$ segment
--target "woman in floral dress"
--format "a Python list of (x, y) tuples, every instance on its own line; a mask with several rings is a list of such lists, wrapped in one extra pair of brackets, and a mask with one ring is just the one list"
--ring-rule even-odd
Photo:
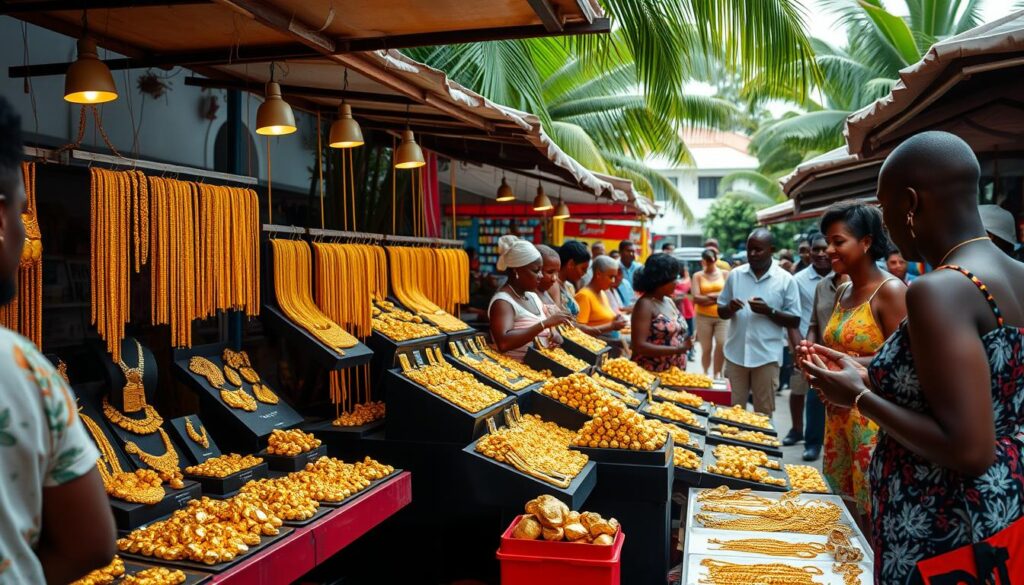
[[(890, 337), (866, 370), (849, 357), (820, 346), (803, 347), (803, 367), (814, 384), (834, 405), (855, 406), (881, 428), (870, 470), (876, 583), (901, 585), (919, 581), (919, 562), (980, 541), (1002, 531), (1024, 515), (1024, 469), (1021, 435), (1024, 425), (1024, 307), (1019, 291), (1024, 290), (1024, 266), (1004, 254), (987, 238), (977, 207), (980, 168), (969, 146), (951, 133), (925, 132), (910, 138), (892, 152), (880, 171), (878, 195), (890, 233), (908, 261), (925, 261), (940, 268), (915, 280), (907, 294), (908, 320)], [(990, 576), (979, 575), (976, 582), (992, 582)]]
[(641, 271), (636, 273), (633, 284), (634, 290), (644, 295), (636, 302), (631, 318), (632, 359), (648, 371), (665, 371), (674, 366), (682, 370), (686, 369), (686, 356), (693, 344), (688, 334), (687, 326), (672, 297), (680, 271), (678, 261), (669, 254), (659, 253), (650, 256)]

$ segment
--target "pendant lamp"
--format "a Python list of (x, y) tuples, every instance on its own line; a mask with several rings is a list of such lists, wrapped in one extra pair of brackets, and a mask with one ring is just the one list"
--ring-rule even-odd
[(274, 81), (270, 81), (267, 85), (265, 101), (260, 105), (257, 111), (257, 127), (256, 132), (261, 135), (276, 136), (294, 133), (297, 129), (293, 112), (289, 104), (282, 99), (280, 85)]
[(395, 168), (404, 169), (412, 169), (424, 166), (425, 164), (423, 153), (420, 147), (416, 142), (413, 133), (409, 128), (402, 132), (402, 140), (395, 154)]
[(568, 207), (561, 199), (559, 204), (555, 210), (553, 218), (562, 220), (570, 218), (570, 212)]
[(339, 118), (331, 124), (329, 139), (329, 146), (333, 148), (344, 149), (357, 147), (365, 144), (359, 123), (353, 119), (352, 114), (351, 106), (343, 101), (339, 107)]
[(65, 76), (65, 91), (64, 98), (67, 102), (82, 104), (99, 104), (115, 100), (118, 96), (112, 75), (106, 64), (99, 60), (95, 41), (87, 35), (77, 41), (78, 53), (77, 59), (68, 69)]
[(503, 176), (501, 183), (497, 191), (496, 202), (508, 202), (513, 201), (516, 199), (511, 186), (507, 182), (506, 178)]
[(542, 212), (550, 210), (554, 207), (552, 203), (544, 191), (542, 185), (538, 184), (537, 193), (533, 203), (533, 208), (535, 211)]

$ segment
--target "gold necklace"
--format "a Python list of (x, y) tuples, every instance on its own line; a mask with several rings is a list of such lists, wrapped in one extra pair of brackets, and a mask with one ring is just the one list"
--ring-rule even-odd
[(109, 495), (129, 502), (153, 505), (160, 502), (165, 496), (165, 492), (158, 478), (150, 478), (148, 482), (144, 473), (129, 473), (124, 471), (111, 444), (96, 422), (83, 412), (79, 411), (80, 417), (100, 451), (101, 457), (97, 459), (96, 464), (106, 491)]
[(122, 371), (125, 377), (125, 384), (122, 390), (124, 411), (129, 413), (136, 412), (146, 407), (145, 388), (143, 382), (143, 373), (145, 364), (143, 350), (141, 344), (135, 339), (135, 343), (138, 355), (138, 359), (136, 367), (130, 368), (124, 363), (123, 359), (118, 359), (117, 364)]
[(175, 489), (180, 489), (184, 486), (183, 481), (183, 475), (180, 469), (178, 456), (168, 435), (162, 428), (157, 428), (165, 447), (165, 453), (161, 455), (153, 455), (144, 451), (132, 441), (125, 441), (125, 449), (127, 453), (135, 455), (148, 466), (158, 472), (160, 477)]
[(112, 406), (105, 395), (102, 400), (102, 407), (105, 418), (109, 421), (121, 428), (134, 434), (145, 435), (151, 434), (159, 429), (163, 422), (162, 416), (156, 410), (153, 406), (147, 404), (142, 407), (145, 417), (141, 419), (134, 419), (125, 415)]
[(258, 407), (256, 401), (244, 389), (240, 388), (231, 391), (221, 388), (220, 395), (223, 401), (232, 408), (240, 409), (249, 412), (255, 411)]
[(740, 564), (706, 558), (701, 561), (701, 565), (707, 570), (707, 580), (702, 579), (700, 583), (708, 583), (712, 585), (747, 585), (751, 583), (763, 583), (773, 585), (814, 585), (820, 583), (814, 580), (814, 576), (821, 576), (825, 573), (819, 568), (812, 566), (796, 567), (780, 563), (760, 564)]
[(242, 380), (237, 370), (226, 364), (223, 368), (223, 372), (226, 379), (231, 385), (241, 387), (242, 385)]
[(255, 383), (252, 388), (254, 396), (261, 402), (267, 404), (275, 404), (279, 403), (279, 397), (267, 386), (261, 383)]
[(209, 448), (209, 441), (207, 432), (204, 426), (200, 425), (200, 432), (196, 431), (189, 417), (185, 417), (185, 425), (187, 434), (192, 441), (202, 446), (204, 449)]
[(827, 551), (826, 545), (810, 542), (806, 543), (785, 541), (776, 539), (764, 538), (755, 538), (731, 540), (721, 540), (712, 538), (707, 542), (720, 545), (717, 550), (726, 550), (742, 552), (757, 553), (773, 556), (792, 557), (808, 559), (812, 559)]
[(939, 266), (944, 265), (946, 261), (955, 251), (964, 246), (974, 242), (985, 240), (990, 240), (990, 237), (986, 235), (969, 239), (959, 243), (952, 247), (942, 258), (938, 264)]
[(228, 390), (224, 388), (225, 379), (221, 369), (208, 359), (200, 356), (194, 356), (190, 359), (189, 370), (206, 378), (210, 385), (220, 390), (220, 395), (224, 403), (231, 407), (249, 412), (255, 411), (258, 406), (253, 398), (243, 389)]

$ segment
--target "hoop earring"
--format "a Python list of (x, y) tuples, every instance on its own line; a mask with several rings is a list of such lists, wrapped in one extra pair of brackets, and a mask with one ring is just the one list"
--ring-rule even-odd
[(911, 236), (912, 238), (916, 239), (916, 235), (914, 229), (914, 213), (915, 212), (911, 211), (907, 213), (906, 224), (909, 227)]

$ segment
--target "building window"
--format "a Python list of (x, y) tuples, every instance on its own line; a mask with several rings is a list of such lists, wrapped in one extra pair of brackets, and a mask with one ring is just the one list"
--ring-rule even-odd
[(715, 199), (718, 194), (718, 190), (721, 179), (721, 177), (698, 177), (698, 199)]
[[(679, 177), (674, 175), (670, 175), (665, 177), (672, 186), (678, 190), (679, 186)], [(664, 195), (661, 191), (657, 191), (655, 195), (655, 201), (663, 202), (666, 201), (666, 197)]]

